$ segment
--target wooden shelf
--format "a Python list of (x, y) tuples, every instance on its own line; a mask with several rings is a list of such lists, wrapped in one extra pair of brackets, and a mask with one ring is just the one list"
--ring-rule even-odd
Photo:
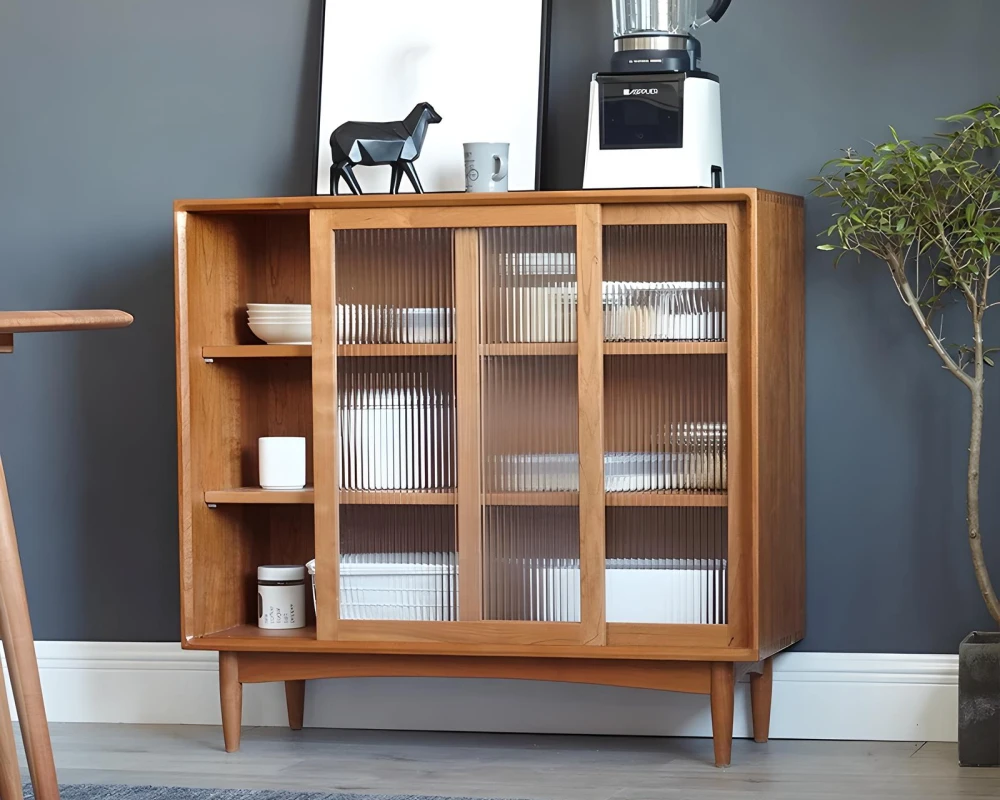
[(311, 357), (312, 345), (273, 345), (261, 344), (259, 345), (240, 345), (206, 346), (202, 348), (202, 357), (206, 359), (254, 358), (288, 358)]
[(308, 487), (302, 490), (270, 490), (253, 487), (236, 488), (206, 491), (204, 497), (206, 503), (215, 504), (314, 504), (314, 491), (312, 487)]
[[(312, 357), (312, 345), (261, 345), (240, 345), (206, 346), (202, 348), (202, 357), (206, 359), (253, 358), (283, 358)], [(387, 344), (365, 345), (338, 345), (338, 356), (343, 357), (400, 356), (452, 356), (455, 351), (454, 344)]]
[(558, 342), (544, 343), (516, 343), (488, 344), (480, 345), (480, 355), (489, 356), (575, 356), (579, 350), (576, 342)]
[(630, 507), (726, 507), (728, 503), (728, 495), (724, 493), (670, 492), (608, 492), (605, 496), (605, 504), (609, 506)]
[[(254, 487), (241, 487), (228, 489), (205, 491), (204, 496), (205, 502), (211, 504), (315, 504), (313, 487), (302, 490), (267, 490)], [(457, 494), (453, 491), (352, 491), (340, 491), (340, 503), (356, 505), (455, 505)]]
[(340, 495), (340, 503), (350, 505), (455, 505), (457, 501), (457, 493), (451, 490), (429, 491), (361, 491), (341, 490)]
[(317, 638), (315, 624), (297, 629), (275, 630), (260, 629), (256, 624), (244, 624), (195, 638), (189, 642), (197, 647), (214, 646), (223, 646), (218, 649), (226, 649), (225, 645), (241, 641), (245, 647), (249, 643), (257, 643), (261, 649), (269, 651), (292, 650), (300, 648), (304, 643), (315, 643)]
[(703, 355), (726, 354), (728, 350), (728, 342), (680, 341), (631, 341), (627, 342), (604, 342), (604, 355)]
[(338, 345), (338, 357), (419, 356), (452, 356), (455, 352), (455, 345), (451, 343), (440, 343), (436, 344), (368, 344)]
[(483, 505), (494, 506), (579, 506), (579, 493), (566, 491), (541, 491), (539, 492), (483, 493), (481, 500)]

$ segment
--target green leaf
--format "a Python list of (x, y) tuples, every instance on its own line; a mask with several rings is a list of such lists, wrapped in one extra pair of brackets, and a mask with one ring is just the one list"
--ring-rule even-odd
[(821, 251), (833, 251), (837, 249), (834, 245), (830, 244), (822, 244), (818, 246), (817, 245), (817, 249)]
[(993, 359), (989, 357), (984, 355), (983, 360), (988, 366), (993, 367), (995, 366)]

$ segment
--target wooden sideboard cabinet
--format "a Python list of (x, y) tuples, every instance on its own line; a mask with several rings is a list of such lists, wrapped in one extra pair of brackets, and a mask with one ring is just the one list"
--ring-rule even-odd
[[(716, 764), (730, 762), (735, 681), (750, 673), (754, 738), (768, 739), (772, 656), (804, 636), (804, 389), (803, 206), (801, 198), (755, 189), (320, 197), (176, 202), (175, 209), (182, 644), (187, 648), (218, 651), (226, 750), (238, 749), (243, 682), (285, 681), (290, 726), (301, 727), (307, 679), (359, 676), (427, 676), (514, 678), (641, 687), (710, 695)], [(303, 564), (315, 558), (315, 605), (302, 629), (274, 632), (257, 629), (257, 565)], [(307, 437), (307, 489), (268, 492), (257, 486), (257, 439), (267, 435)], [(247, 328), (246, 303), (311, 303), (311, 344), (263, 345)]]

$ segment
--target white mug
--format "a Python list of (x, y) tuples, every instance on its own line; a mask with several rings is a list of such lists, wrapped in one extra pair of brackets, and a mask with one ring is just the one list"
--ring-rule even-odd
[(466, 143), (463, 145), (465, 166), (466, 192), (506, 192), (508, 188), (508, 165), (509, 143)]
[(261, 437), (258, 442), (259, 446), (259, 481), (261, 488), (281, 490), (304, 488), (306, 481), (306, 439), (302, 437)]

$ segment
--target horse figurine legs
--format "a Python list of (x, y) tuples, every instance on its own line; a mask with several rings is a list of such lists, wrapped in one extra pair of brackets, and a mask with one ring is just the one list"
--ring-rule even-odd
[(391, 165), (390, 194), (398, 194), (401, 185), (402, 179), (404, 173), (402, 168), (398, 162)]
[(414, 165), (412, 161), (403, 161), (401, 162), (397, 162), (409, 179), (416, 193), (425, 193), (418, 176)]
[(330, 171), (330, 191), (331, 195), (338, 195), (339, 181), (342, 176), (354, 195), (360, 195), (363, 193), (359, 183), (353, 171), (353, 166), (348, 162), (344, 162), (337, 164), (332, 164)]

